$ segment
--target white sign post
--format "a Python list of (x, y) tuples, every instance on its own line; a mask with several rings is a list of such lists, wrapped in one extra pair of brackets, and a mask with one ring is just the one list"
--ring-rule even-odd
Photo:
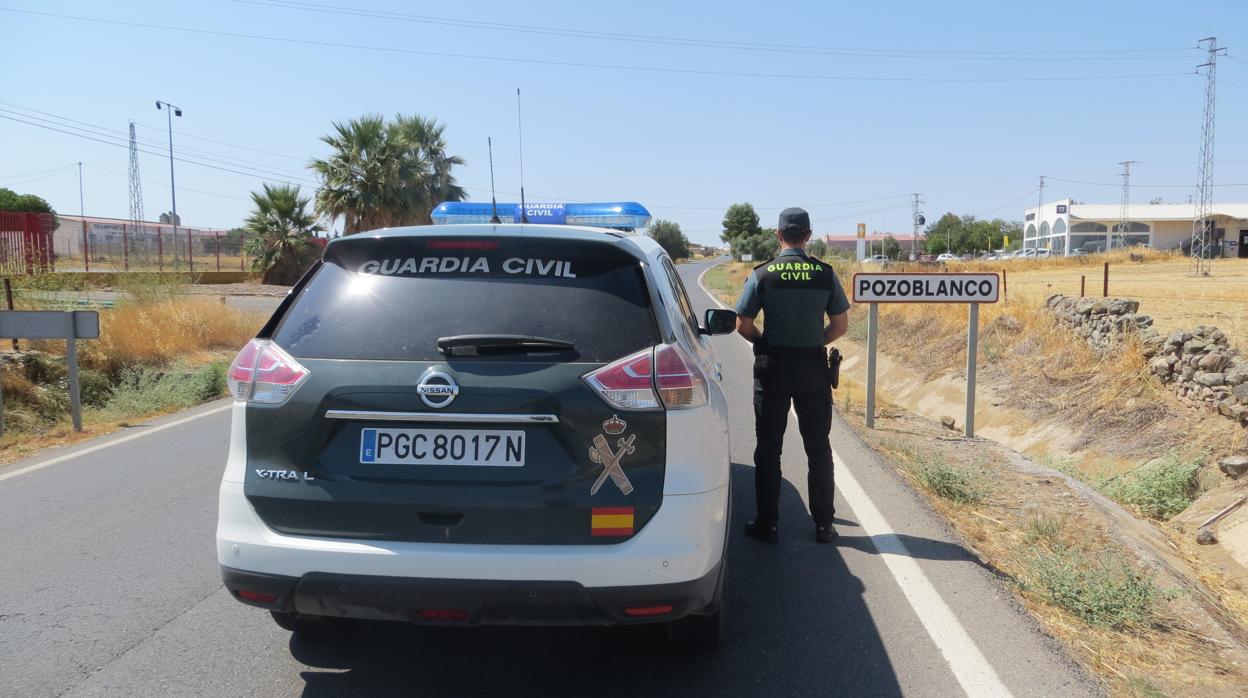
[(866, 416), (866, 427), (874, 428), (876, 368), (876, 356), (878, 340), (878, 304), (883, 303), (968, 303), (968, 308), (967, 378), (964, 432), (968, 437), (974, 437), (974, 419), (979, 303), (996, 303), (999, 298), (999, 276), (995, 273), (855, 273), (852, 282), (853, 303), (868, 303), (868, 338)]
[(70, 396), (71, 418), (75, 431), (82, 432), (80, 392), (76, 344), (76, 339), (98, 339), (100, 330), (98, 311), (0, 311), (0, 339), (66, 339), (67, 374)]

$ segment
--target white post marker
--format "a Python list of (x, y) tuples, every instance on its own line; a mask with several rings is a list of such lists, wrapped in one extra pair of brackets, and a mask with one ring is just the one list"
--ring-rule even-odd
[(65, 339), (70, 400), (71, 418), (75, 431), (82, 432), (81, 410), (76, 339), (98, 339), (100, 332), (99, 317), (97, 311), (0, 311), (0, 339)]
[(878, 322), (878, 303), (967, 303), (969, 307), (965, 428), (964, 433), (969, 437), (974, 436), (974, 415), (978, 328), (978, 306), (982, 303), (994, 303), (999, 301), (999, 275), (995, 273), (855, 273), (852, 282), (852, 299), (855, 304), (869, 303), (866, 414), (866, 426), (874, 429), (874, 419)]

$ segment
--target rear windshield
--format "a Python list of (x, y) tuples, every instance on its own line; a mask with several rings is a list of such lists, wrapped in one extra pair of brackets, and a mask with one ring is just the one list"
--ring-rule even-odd
[[(607, 243), (561, 240), (506, 239), (361, 238), (332, 244), (322, 265), (275, 327), (272, 338), (295, 357), (344, 359), (437, 361), (444, 358), (436, 346), (440, 337), (471, 334), (529, 335), (572, 342), (575, 350), (561, 353), (561, 360), (609, 361), (660, 342), (639, 260)], [(502, 358), (512, 361), (525, 355), (508, 354)]]

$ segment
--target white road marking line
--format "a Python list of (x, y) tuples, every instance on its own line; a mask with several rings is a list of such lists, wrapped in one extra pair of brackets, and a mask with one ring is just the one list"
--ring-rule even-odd
[[(938, 591), (924, 573), (914, 557), (849, 469), (845, 458), (833, 448), (834, 461), (839, 461), (841, 465), (837, 474), (837, 488), (850, 507), (864, 532), (868, 536), (917, 617), (949, 666), (956, 679), (969, 696), (1008, 697), (1012, 695)], [(727, 307), (701, 283), (709, 268), (698, 277), (699, 287), (721, 308)], [(796, 412), (790, 408), (790, 414), (796, 422)]]
[(836, 485), (854, 513), (860, 526), (871, 541), (930, 637), (941, 653), (959, 683), (968, 696), (1009, 697), (1011, 693), (935, 587), (926, 576), (899, 536), (878, 509), (846, 465), (847, 461), (833, 448), (834, 459), (842, 463), (836, 478)]
[(194, 420), (230, 409), (234, 405), (228, 404), (213, 409), (153, 427), (99, 444), (26, 466), (10, 472), (0, 474), (0, 482), (12, 478), (118, 445), (188, 423)]

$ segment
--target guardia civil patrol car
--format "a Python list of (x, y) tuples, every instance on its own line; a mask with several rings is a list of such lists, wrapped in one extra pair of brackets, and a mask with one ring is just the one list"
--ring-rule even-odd
[(603, 625), (666, 622), (674, 640), (713, 646), (723, 637), (729, 483), (727, 409), (710, 335), (732, 332), (736, 315), (723, 309), (697, 317), (672, 261), (656, 242), (628, 231), (647, 225), (650, 215), (638, 203), (519, 206), (459, 203), (438, 206), (434, 225), (384, 230), (335, 239), (228, 369), (233, 406), (229, 457), (220, 490), (217, 548), (224, 583), (238, 601), (269, 610), (277, 624), (300, 634), (326, 630), (345, 618), (437, 624)]

